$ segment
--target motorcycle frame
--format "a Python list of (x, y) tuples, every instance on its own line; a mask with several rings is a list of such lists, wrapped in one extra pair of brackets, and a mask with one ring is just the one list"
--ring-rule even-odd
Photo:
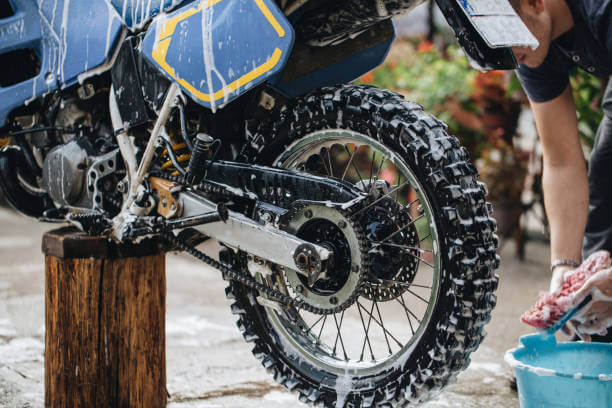
[[(320, 261), (327, 261), (331, 254), (327, 248), (306, 241), (272, 226), (259, 223), (237, 212), (230, 211), (228, 219), (195, 226), (195, 229), (207, 236), (235, 249), (244, 251), (284, 267), (293, 269), (306, 276), (309, 272), (303, 272), (296, 263), (295, 256), (299, 248), (306, 246), (317, 252)], [(160, 135), (167, 122), (171, 110), (182, 96), (181, 91), (177, 84), (173, 83), (168, 90), (161, 110), (149, 139), (141, 160), (136, 171), (134, 164), (127, 166), (133, 170), (128, 171), (130, 187), (124, 201), (124, 205), (120, 213), (112, 221), (112, 238), (118, 241), (126, 240), (126, 233), (135, 216), (142, 215), (142, 210), (134, 203), (144, 189), (143, 183), (148, 173)], [(186, 188), (178, 194), (178, 200), (181, 204), (183, 219), (215, 212), (217, 208), (217, 204), (196, 193), (194, 189)], [(135, 148), (123, 128), (120, 114), (117, 109), (117, 104), (114, 92), (110, 92), (111, 117), (114, 129), (120, 129), (118, 136), (122, 141), (119, 146), (125, 163), (136, 163)]]

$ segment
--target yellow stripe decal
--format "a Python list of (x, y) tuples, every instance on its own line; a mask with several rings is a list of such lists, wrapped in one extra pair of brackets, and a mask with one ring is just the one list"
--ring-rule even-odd
[(257, 4), (264, 15), (277, 32), (279, 36), (281, 38), (285, 36), (285, 32), (281, 25), (279, 23), (274, 17), (268, 8), (263, 1), (264, 0), (255, 0), (256, 4)]
[[(159, 38), (160, 40), (165, 38), (171, 36), (174, 32), (178, 23), (183, 20), (188, 18), (196, 14), (202, 10), (204, 4), (202, 1), (198, 6), (187, 10), (165, 21), (162, 25), (160, 34)], [(207, 9), (224, 0), (208, 0), (206, 6)]]
[(173, 34), (175, 30), (178, 23), (183, 20), (193, 15), (198, 13), (202, 8), (202, 3), (199, 6), (188, 10), (169, 19), (165, 21), (161, 26), (159, 37), (159, 40), (165, 39)]
[[(161, 24), (158, 40), (153, 48), (152, 57), (160, 66), (167, 73), (181, 85), (199, 99), (206, 102), (211, 102), (211, 94), (201, 92), (184, 79), (178, 78), (174, 69), (170, 66), (166, 60), (167, 53), (170, 45), (172, 35), (176, 29), (178, 23), (196, 14), (202, 10), (204, 2), (201, 2), (198, 6), (187, 10), (175, 16), (168, 19)], [(274, 68), (280, 60), (282, 52), (279, 48), (275, 48), (273, 54), (267, 61), (223, 88), (212, 95), (215, 101), (223, 98), (227, 95), (241, 87), (246, 85)], [(280, 38), (285, 37), (285, 31), (262, 0), (254, 0), (263, 14), (276, 31)], [(224, 0), (207, 0), (206, 8), (211, 7)]]

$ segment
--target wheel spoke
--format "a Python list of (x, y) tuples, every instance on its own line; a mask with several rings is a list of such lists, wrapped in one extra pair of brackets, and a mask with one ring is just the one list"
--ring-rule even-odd
[(407, 228), (412, 225), (417, 221), (425, 216), (425, 214), (422, 214), (416, 218), (412, 220), (408, 223), (400, 228), (399, 229), (388, 236), (381, 241), (376, 244), (380, 245), (384, 243), (394, 236), (398, 234)]
[(407, 210), (411, 208), (413, 204), (417, 203), (416, 202), (420, 201), (420, 198), (416, 198), (416, 199), (412, 201), (404, 206), (404, 210)]
[(324, 168), (325, 168), (326, 174), (327, 176), (331, 176), (331, 174), (330, 170), (327, 166), (327, 164), (324, 157), (324, 152), (322, 155), (320, 152), (319, 157), (322, 163)]
[(324, 315), (324, 318), (323, 323), (320, 330), (318, 335), (317, 338), (316, 344), (319, 344), (320, 342), (321, 335), (323, 331), (327, 318), (328, 315)]
[(405, 313), (409, 323), (410, 329), (413, 336), (415, 334), (410, 317), (410, 315), (408, 312), (408, 310), (404, 302), (398, 297), (394, 298), (397, 300), (404, 309)]
[[(357, 149), (356, 145), (352, 153), (349, 153), (350, 155), (349, 161), (346, 166), (344, 172), (343, 172), (341, 180), (344, 180), (348, 171), (349, 168), (353, 161)], [(348, 153), (348, 148), (345, 144), (345, 148), (347, 151)]]
[(339, 325), (336, 316), (336, 314), (333, 314), (335, 323), (337, 330), (337, 334), (336, 339), (334, 345), (333, 353), (336, 354), (336, 350), (338, 339), (340, 339), (340, 343), (343, 351), (345, 361), (346, 360), (348, 360), (348, 356), (347, 356), (344, 344), (341, 333), (341, 327), (343, 322), (344, 314), (345, 311), (343, 309), (341, 316), (340, 323)]
[[(356, 173), (360, 180), (360, 184), (361, 184), (363, 188), (364, 184), (364, 182), (362, 177), (353, 160), (351, 163)], [(345, 149), (347, 152), (348, 153), (349, 151), (347, 146), (345, 144)], [(354, 153), (359, 149), (357, 148), (359, 147), (355, 146)]]
[(333, 168), (331, 156), (331, 147), (327, 149), (327, 153), (329, 164), (330, 177), (334, 177), (333, 170)]
[(367, 206), (355, 212), (355, 216), (356, 215), (362, 212), (371, 207), (377, 203), (390, 195), (402, 187), (409, 183), (407, 180), (405, 183), (400, 186), (394, 188), (384, 195), (380, 197), (371, 203)]
[(415, 287), (427, 289), (432, 289), (432, 286), (423, 285), (412, 283), (411, 282), (410, 287)]
[(314, 327), (326, 316), (324, 315), (317, 319), (317, 320), (313, 325), (308, 327), (308, 330), (304, 333), (306, 334), (310, 333)]
[(399, 192), (400, 182), (402, 175), (401, 173), (398, 173), (397, 182), (395, 192), (395, 202), (398, 202), (398, 196)]
[[(361, 353), (360, 360), (363, 360), (363, 355), (365, 350), (366, 342), (367, 341), (371, 355), (372, 361), (375, 361), (375, 358), (372, 349), (369, 337), (369, 331), (372, 319), (372, 314), (374, 306), (374, 304), (372, 304), (371, 312), (369, 313), (369, 317), (367, 327), (366, 329), (365, 325), (364, 323), (365, 337), (363, 344)], [(362, 308), (366, 309), (357, 301), (358, 308), (360, 316), (363, 325), (363, 317), (361, 312), (361, 308)]]
[(414, 258), (418, 259), (420, 262), (424, 264), (433, 269), (435, 269), (433, 264), (430, 263), (426, 260), (408, 251), (403, 251)]
[(408, 250), (414, 251), (422, 253), (433, 253), (433, 250), (426, 249), (410, 246), (403, 245), (387, 242), (373, 242), (373, 244), (379, 245), (383, 245), (395, 247), (403, 249)]
[[(380, 324), (383, 330), (384, 337), (388, 347), (390, 356), (393, 353), (390, 345), (388, 337), (386, 333), (387, 331), (384, 325), (384, 324), (380, 310), (377, 302), (374, 299), (374, 304), (375, 306), (381, 323)], [(401, 348), (401, 343), (400, 346)]]
[[(421, 322), (421, 321), (408, 307), (404, 306), (405, 310), (417, 321), (420, 326)], [(402, 300), (402, 302), (405, 306), (406, 303), (404, 297), (403, 299), (403, 294), (399, 296)]]
[(374, 317), (372, 313), (369, 312), (358, 303), (358, 306), (361, 306), (364, 312), (368, 314), (372, 320), (380, 326), (383, 330), (386, 333), (401, 347), (399, 348), (403, 347), (402, 343), (397, 340), (378, 320)]
[(376, 155), (376, 151), (374, 151), (372, 156), (372, 160), (370, 166), (369, 185), (369, 193), (371, 193), (372, 182), (373, 172)]
[(425, 299), (419, 295), (409, 289), (407, 289), (407, 293), (408, 292), (419, 299), (427, 304), (429, 304), (429, 301)]
[(431, 237), (431, 233), (427, 234), (425, 237), (421, 238), (420, 237), (419, 243), (421, 243), (427, 239)]
[(375, 185), (379, 179), (380, 174), (384, 163), (387, 159), (387, 157), (383, 157), (383, 158), (378, 167), (377, 173), (374, 180), (372, 181), (371, 182), (370, 188), (369, 190), (369, 194), (371, 194), (374, 190)]
[(384, 287), (399, 286), (406, 288), (415, 287), (430, 289), (433, 288), (430, 286), (420, 285), (408, 282), (401, 282), (401, 281), (381, 279), (372, 274), (369, 274), (369, 279), (374, 282), (383, 285)]

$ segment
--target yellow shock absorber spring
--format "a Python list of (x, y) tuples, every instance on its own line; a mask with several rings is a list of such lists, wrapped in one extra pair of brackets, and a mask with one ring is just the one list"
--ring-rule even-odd
[(11, 137), (7, 137), (1, 138), (0, 136), (0, 148), (2, 148), (9, 144), (11, 140)]
[[(172, 143), (172, 150), (176, 157), (177, 162), (186, 170), (188, 165), (191, 158), (191, 155), (186, 145), (183, 141), (182, 143)], [(162, 170), (170, 172), (174, 175), (178, 175), (180, 174), (174, 165), (170, 158), (168, 150), (164, 149), (161, 156), (167, 160), (161, 166)]]

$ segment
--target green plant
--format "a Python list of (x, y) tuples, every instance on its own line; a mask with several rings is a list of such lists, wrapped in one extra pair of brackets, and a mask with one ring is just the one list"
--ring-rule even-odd
[(416, 48), (416, 52), (409, 53), (392, 58), (379, 68), (363, 77), (362, 82), (371, 83), (383, 88), (388, 88), (404, 94), (407, 98), (418, 102), (427, 110), (449, 125), (449, 131), (460, 139), (480, 168), (483, 180), (490, 186), (490, 200), (519, 200), (526, 167), (526, 157), (512, 146), (516, 131), (522, 98), (511, 81), (511, 76), (501, 71), (479, 72), (471, 68), (468, 61), (461, 50), (453, 45), (442, 51), (429, 42), (422, 42)]
[(422, 105), (426, 111), (431, 112), (448, 125), (450, 132), (458, 136), (466, 146), (472, 156), (479, 154), (484, 135), (478, 125), (473, 122), (473, 114), (478, 110), (471, 97), (477, 72), (470, 67), (468, 62), (460, 49), (455, 46), (448, 46), (443, 52), (429, 42), (423, 42), (414, 47), (412, 51), (387, 61), (382, 66), (361, 78), (361, 82), (373, 84), (381, 88), (391, 89), (404, 95), (407, 99), (416, 101)]
[(577, 112), (579, 133), (581, 138), (589, 151), (592, 149), (597, 130), (603, 117), (603, 113), (601, 108), (602, 94), (602, 87), (601, 80), (577, 68), (571, 78), (571, 83)]

